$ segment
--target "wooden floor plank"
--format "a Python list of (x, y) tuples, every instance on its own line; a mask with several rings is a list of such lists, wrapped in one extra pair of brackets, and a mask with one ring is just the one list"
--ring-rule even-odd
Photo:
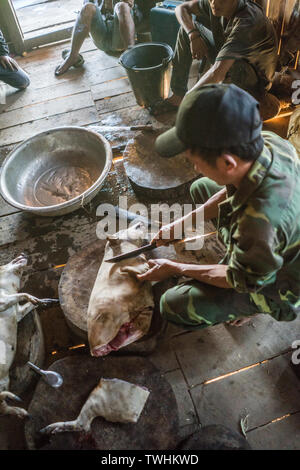
[(99, 115), (110, 113), (113, 111), (121, 110), (122, 109), (131, 107), (136, 105), (136, 100), (133, 92), (129, 92), (116, 96), (111, 97), (113, 98), (107, 99), (103, 99), (95, 102), (97, 111), (98, 111)]
[(55, 127), (64, 126), (71, 126), (75, 125), (82, 126), (98, 122), (99, 118), (94, 106), (69, 112), (56, 116), (54, 116), (23, 124), (11, 128), (5, 129), (1, 131), (1, 141), (4, 145), (8, 145), (22, 141), (40, 132), (42, 132)]
[[(42, 103), (46, 103), (47, 101), (62, 97), (75, 95), (79, 93), (85, 92), (90, 90), (89, 85), (81, 81), (79, 82), (76, 80), (67, 81), (41, 89), (35, 89), (30, 86), (25, 90), (18, 92), (11, 88), (10, 89), (6, 99), (5, 111), (11, 111), (35, 104)], [(15, 122), (19, 124), (17, 118)]]
[(115, 96), (129, 92), (132, 90), (128, 79), (123, 77), (120, 79), (118, 79), (99, 84), (91, 87), (91, 90), (94, 101)]
[(12, 0), (12, 2), (15, 8), (15, 10), (18, 10), (25, 7), (41, 3), (46, 3), (54, 0)]
[[(61, 60), (61, 54), (64, 49), (69, 49), (71, 43), (70, 38), (61, 42), (45, 46), (41, 46), (27, 52), (25, 52), (23, 56), (15, 56), (18, 63), (22, 68), (26, 68), (37, 67), (58, 59)], [(97, 49), (94, 43), (90, 37), (88, 37), (83, 44), (80, 52), (83, 53)]]
[[(36, 89), (44, 88), (66, 81), (81, 77), (82, 81), (91, 85), (107, 81), (102, 79), (103, 71), (118, 66), (118, 60), (116, 57), (108, 55), (101, 51), (97, 50), (83, 54), (85, 61), (84, 66), (76, 68), (72, 67), (64, 74), (60, 76), (55, 76), (54, 72), (56, 67), (62, 62), (62, 58), (57, 58), (38, 66), (27, 66), (25, 70), (29, 74), (31, 81), (31, 86)], [(124, 76), (124, 68), (122, 76)], [(116, 79), (120, 77), (112, 77)]]
[[(219, 325), (194, 332), (188, 334), (188, 342), (184, 336), (175, 337), (171, 342), (190, 386), (193, 386), (262, 361), (266, 358), (270, 358), (290, 349), (293, 341), (299, 338), (300, 322), (300, 317), (292, 322), (278, 322), (268, 315), (261, 315), (255, 317), (250, 323), (238, 328), (227, 325)], [(192, 360), (196, 355), (200, 360)]]
[[(23, 107), (45, 102), (56, 98), (75, 95), (79, 93), (95, 89), (95, 92), (100, 94), (101, 87), (111, 88), (112, 96), (116, 93), (118, 94), (117, 87), (118, 79), (124, 77), (124, 71), (119, 65), (105, 70), (97, 71), (97, 73), (92, 76), (92, 81), (97, 81), (99, 85), (91, 86), (84, 74), (78, 74), (76, 70), (70, 72), (72, 75), (69, 80), (58, 81), (52, 85), (42, 88), (41, 88), (39, 83), (37, 89), (33, 84), (24, 91), (17, 91), (10, 87), (7, 91), (6, 104), (0, 106), (0, 118), (2, 113), (22, 108)], [(17, 118), (14, 125), (18, 124)], [(125, 89), (123, 84), (123, 93)], [(110, 85), (110, 80), (113, 83)]]
[(21, 124), (27, 123), (33, 121), (37, 121), (44, 118), (48, 118), (81, 109), (92, 107), (95, 105), (90, 91), (85, 92), (64, 97), (61, 97), (32, 105), (27, 106), (20, 109), (5, 112), (0, 115), (0, 129), (6, 129), (10, 127), (16, 126), (16, 131), (17, 133)]
[[(201, 425), (204, 426), (218, 423), (237, 431), (241, 431), (240, 420), (248, 414), (248, 430), (264, 425), (287, 414), (300, 411), (300, 396), (299, 383), (290, 366), (290, 354), (286, 354), (258, 366), (209, 384), (192, 388), (191, 392), (198, 414)], [(206, 361), (206, 356), (201, 358)]]
[[(12, 206), (5, 201), (1, 195), (0, 196), (0, 217), (2, 217), (13, 214), (21, 211), (18, 210), (18, 209)], [(1, 221), (0, 223), (1, 225)]]

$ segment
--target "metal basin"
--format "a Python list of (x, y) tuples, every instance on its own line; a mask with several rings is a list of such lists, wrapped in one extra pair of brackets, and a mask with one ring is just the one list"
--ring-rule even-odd
[(74, 211), (91, 200), (97, 194), (110, 170), (112, 162), (112, 152), (108, 141), (102, 136), (86, 128), (71, 126), (73, 127), (58, 127), (38, 134), (26, 140), (15, 148), (6, 158), (2, 168), (0, 180), (0, 191), (5, 200), (10, 204), (22, 210), (45, 216), (51, 216), (62, 215)]

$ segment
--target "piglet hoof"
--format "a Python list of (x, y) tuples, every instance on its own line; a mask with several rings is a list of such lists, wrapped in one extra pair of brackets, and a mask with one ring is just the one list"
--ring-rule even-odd
[(59, 299), (42, 299), (40, 300), (39, 301), (39, 305), (45, 307), (50, 307), (54, 305), (56, 305), (60, 303)]
[(55, 424), (51, 424), (45, 427), (40, 430), (40, 434), (45, 435), (52, 435), (57, 433), (60, 432), (61, 429), (60, 428), (59, 423), (53, 423)]
[(22, 401), (19, 397), (12, 393), (7, 391), (3, 391), (5, 392), (0, 393), (0, 415), (10, 415), (15, 416), (20, 419), (24, 419), (28, 417), (28, 413), (25, 409), (8, 405), (5, 400), (9, 399), (18, 402)]
[(11, 414), (15, 416), (20, 419), (27, 419), (29, 416), (28, 412), (25, 409), (17, 407), (12, 407), (12, 409)]

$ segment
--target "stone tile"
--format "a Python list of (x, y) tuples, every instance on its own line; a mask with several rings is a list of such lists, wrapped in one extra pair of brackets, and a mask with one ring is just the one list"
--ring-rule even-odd
[(290, 349), (293, 341), (300, 338), (300, 317), (292, 322), (278, 322), (268, 315), (258, 315), (251, 320), (251, 322), (241, 327), (235, 327), (223, 324), (193, 332), (187, 335), (174, 336), (171, 341), (182, 369), (191, 387), (208, 380), (253, 364), (280, 354)]
[(197, 416), (193, 402), (189, 393), (188, 388), (182, 373), (179, 369), (165, 374), (165, 377), (169, 382), (173, 390), (176, 397), (178, 407), (179, 417), (179, 423), (180, 427), (188, 425), (198, 423)]
[(290, 353), (289, 353), (259, 365), (205, 385), (201, 385), (191, 389), (191, 394), (196, 407), (201, 425), (220, 424), (240, 432), (240, 419), (248, 414), (248, 429), (250, 430), (268, 423), (289, 413), (294, 413), (300, 411), (300, 391), (299, 382), (290, 365)]
[(274, 422), (262, 427), (256, 429), (247, 433), (247, 438), (252, 449), (259, 450), (267, 449), (268, 450), (300, 450), (300, 412), (287, 417), (279, 421)]

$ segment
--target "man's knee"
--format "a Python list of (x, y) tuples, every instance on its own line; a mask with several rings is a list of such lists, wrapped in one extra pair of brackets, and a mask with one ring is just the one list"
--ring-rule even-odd
[(82, 20), (89, 19), (90, 19), (95, 15), (96, 11), (96, 5), (92, 3), (85, 3), (82, 7), (80, 13)]
[(127, 3), (123, 2), (118, 2), (115, 6), (114, 10), (117, 15), (119, 16), (123, 16), (129, 14), (131, 9), (129, 5)]
[(23, 80), (17, 88), (21, 90), (23, 90), (27, 88), (30, 84), (30, 78), (26, 75)]
[(184, 286), (177, 286), (167, 290), (162, 296), (160, 300), (160, 311), (162, 316), (165, 320), (182, 326), (188, 328), (192, 328), (198, 326), (200, 322), (199, 323), (190, 318), (188, 307), (189, 303), (189, 288), (186, 289)]

